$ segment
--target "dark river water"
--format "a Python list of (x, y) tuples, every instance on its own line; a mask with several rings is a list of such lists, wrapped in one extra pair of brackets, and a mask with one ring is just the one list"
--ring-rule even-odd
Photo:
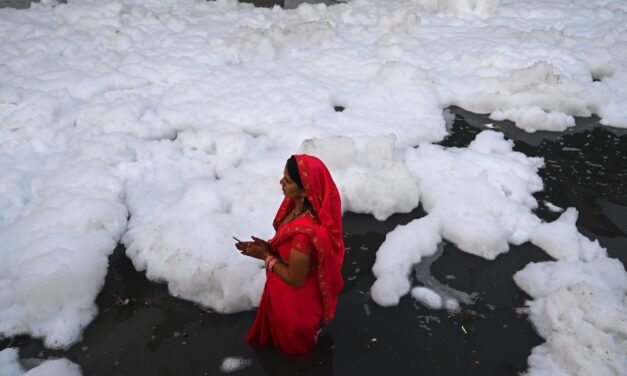
[[(543, 342), (521, 309), (528, 297), (514, 285), (512, 275), (530, 262), (551, 260), (546, 254), (531, 244), (512, 246), (509, 252), (489, 261), (462, 252), (450, 244), (444, 244), (442, 255), (432, 263), (430, 274), (440, 282), (458, 290), (473, 293), (474, 301), (456, 314), (428, 309), (405, 296), (397, 307), (382, 308), (374, 304), (368, 293), (374, 279), (371, 269), (375, 259), (375, 253), (389, 231), (425, 214), (420, 208), (408, 214), (397, 214), (382, 223), (367, 215), (345, 214), (344, 219), (345, 238), (348, 249), (343, 272), (346, 282), (335, 321), (323, 331), (316, 352), (306, 358), (289, 358), (270, 349), (254, 350), (242, 341), (254, 318), (254, 312), (225, 315), (210, 312), (192, 303), (171, 297), (165, 285), (150, 282), (132, 267), (121, 246), (112, 254), (105, 287), (96, 300), (101, 313), (84, 332), (84, 339), (66, 351), (52, 351), (44, 348), (41, 341), (23, 337), (0, 340), (0, 349), (17, 346), (27, 366), (50, 357), (66, 357), (80, 365), (85, 375), (221, 375), (220, 366), (225, 357), (235, 356), (248, 359), (251, 365), (233, 373), (237, 375), (402, 375), (410, 374), (471, 375), (515, 375), (526, 369), (526, 360), (532, 348)], [(563, 133), (538, 132), (530, 135), (505, 122), (498, 122), (499, 129), (515, 142), (516, 150), (545, 159), (546, 166), (541, 172), (546, 188), (535, 196), (540, 204), (536, 212), (543, 220), (552, 221), (560, 215), (546, 209), (542, 202), (547, 201), (564, 208), (574, 205), (580, 213), (578, 228), (586, 236), (599, 240), (611, 256), (626, 262), (627, 238), (627, 131), (600, 126), (595, 118), (577, 119), (577, 126)], [(490, 119), (452, 107), (455, 118), (451, 125), (450, 136), (440, 144), (447, 146), (466, 146)]]

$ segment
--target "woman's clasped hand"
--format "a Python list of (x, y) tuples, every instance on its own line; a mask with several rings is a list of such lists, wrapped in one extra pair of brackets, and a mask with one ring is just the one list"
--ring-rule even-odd
[(238, 241), (235, 245), (237, 249), (241, 251), (242, 254), (248, 256), (259, 259), (264, 260), (270, 255), (270, 247), (269, 243), (259, 238), (252, 236), (253, 241)]

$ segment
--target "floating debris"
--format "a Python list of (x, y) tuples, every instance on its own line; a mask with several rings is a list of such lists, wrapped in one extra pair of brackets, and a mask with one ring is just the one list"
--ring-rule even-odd
[[(443, 254), (443, 245), (442, 243), (438, 246), (438, 250), (431, 256), (422, 258), (421, 262), (413, 266), (416, 280), (422, 283), (424, 288), (430, 290), (441, 297), (442, 302), (441, 306), (450, 312), (457, 312), (460, 308), (460, 302), (467, 305), (474, 304), (474, 301), (478, 294), (474, 293), (470, 294), (462, 291), (457, 290), (447, 285), (440, 282), (430, 274), (431, 265)], [(433, 307), (436, 308), (443, 308), (441, 307)]]
[(220, 371), (224, 373), (229, 373), (237, 371), (252, 365), (252, 360), (240, 357), (226, 357), (223, 361), (220, 367)]
[(425, 323), (429, 324), (430, 323), (433, 321), (434, 322), (439, 323), (437, 324), (441, 323), (441, 321), (439, 317), (430, 315), (426, 315), (428, 316), (422, 316), (424, 319)]
[(517, 307), (519, 308), (515, 308), (515, 313), (520, 317), (528, 316), (530, 312), (530, 309), (527, 307)]

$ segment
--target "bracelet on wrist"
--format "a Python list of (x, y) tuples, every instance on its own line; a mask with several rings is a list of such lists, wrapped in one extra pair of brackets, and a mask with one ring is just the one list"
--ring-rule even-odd
[(266, 269), (268, 269), (269, 263), (273, 261), (272, 260), (276, 259), (276, 257), (272, 255), (270, 255), (266, 257), (265, 261), (265, 265)]
[(277, 258), (273, 258), (272, 261), (271, 259), (267, 265), (267, 271), (270, 272), (271, 272), (274, 266), (279, 260)]

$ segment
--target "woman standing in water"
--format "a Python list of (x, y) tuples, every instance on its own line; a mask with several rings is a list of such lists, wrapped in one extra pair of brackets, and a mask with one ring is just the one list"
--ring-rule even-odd
[(334, 317), (338, 298), (343, 285), (341, 270), (345, 250), (342, 236), (341, 201), (337, 188), (327, 168), (318, 158), (307, 155), (296, 155), (289, 158), (284, 170), (284, 175), (280, 182), (285, 198), (280, 206), (273, 223), (277, 234), (267, 242), (252, 236), (253, 241), (235, 243), (236, 247), (245, 255), (265, 260), (267, 279), (255, 321), (247, 336), (247, 342), (260, 345), (272, 344), (287, 354), (297, 355), (307, 353), (314, 348), (319, 330)]

